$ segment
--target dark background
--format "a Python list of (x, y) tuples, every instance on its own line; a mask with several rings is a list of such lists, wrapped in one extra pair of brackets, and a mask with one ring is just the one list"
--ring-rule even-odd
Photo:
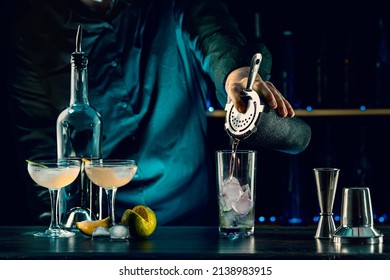
[[(292, 69), (294, 79), (294, 88), (293, 101), (295, 106), (304, 108), (308, 105), (316, 105), (317, 83), (317, 69), (319, 57), (326, 62), (326, 70), (328, 79), (327, 100), (326, 107), (355, 107), (363, 104), (369, 106), (375, 104), (374, 95), (376, 63), (380, 45), (379, 19), (382, 17), (387, 40), (390, 31), (389, 12), (381, 5), (375, 5), (374, 1), (367, 5), (357, 5), (342, 1), (334, 2), (330, 1), (313, 1), (308, 4), (300, 4), (295, 1), (257, 1), (249, 6), (249, 1), (226, 0), (240, 24), (242, 30), (250, 40), (254, 38), (254, 14), (259, 12), (261, 25), (261, 39), (268, 47), (273, 55), (273, 65), (272, 80), (281, 87), (283, 70)], [(345, 59), (349, 61), (349, 71), (351, 76), (349, 98), (345, 98)], [(288, 36), (284, 35), (284, 31), (290, 31), (292, 35)]]
[[(379, 18), (383, 19), (385, 39), (389, 39), (390, 23), (390, 15), (382, 5), (372, 1), (366, 5), (359, 5), (342, 2), (314, 1), (305, 5), (292, 2), (268, 1), (226, 0), (244, 33), (250, 41), (260, 40), (266, 44), (273, 56), (273, 67), (271, 80), (288, 98), (296, 108), (304, 109), (308, 106), (328, 108), (357, 108), (362, 105), (369, 107), (390, 107), (390, 91), (378, 94), (377, 79), (377, 64), (380, 41)], [(271, 218), (275, 216), (275, 222), (289, 224), (289, 219), (295, 217), (301, 219), (302, 223), (311, 223), (319, 211), (312, 168), (322, 166), (332, 166), (341, 168), (340, 176), (334, 209), (335, 215), (340, 214), (341, 189), (346, 186), (370, 186), (376, 222), (388, 221), (390, 192), (388, 183), (389, 155), (388, 142), (389, 116), (377, 116), (375, 117), (338, 117), (304, 118), (312, 127), (313, 134), (311, 143), (307, 150), (300, 154), (293, 156), (270, 151), (259, 151), (257, 195), (257, 216), (264, 216), (266, 222), (272, 222)], [(12, 140), (10, 120), (6, 103), (7, 94), (5, 86), (7, 67), (7, 42), (12, 31), (12, 23), (23, 12), (16, 12), (17, 1), (3, 1), (0, 16), (2, 31), (0, 79), (0, 90), (3, 102), (0, 112), (3, 159), (1, 161), (2, 191), (0, 197), (1, 224), (14, 224), (23, 223), (23, 206), (21, 202), (24, 198), (19, 186), (16, 168), (16, 148)], [(225, 148), (228, 138), (223, 128), (224, 119), (210, 117), (209, 120), (212, 151), (221, 147)], [(319, 67), (326, 75), (327, 87), (322, 87), (320, 103), (318, 85), (320, 81), (317, 76)], [(255, 13), (260, 13), (261, 37), (255, 39)], [(380, 88), (386, 89), (390, 80), (390, 75), (385, 78)], [(283, 72), (288, 73), (289, 80), (283, 79)], [(289, 31), (291, 35), (286, 37), (285, 31)]]

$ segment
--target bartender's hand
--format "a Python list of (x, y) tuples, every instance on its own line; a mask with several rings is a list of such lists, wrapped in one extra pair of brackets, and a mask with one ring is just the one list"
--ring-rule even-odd
[[(287, 117), (285, 116), (293, 117), (295, 116), (295, 112), (291, 105), (271, 82), (262, 80), (261, 76), (258, 73), (252, 89), (258, 93), (260, 97), (262, 97), (270, 108), (277, 110), (281, 117)], [(247, 84), (250, 67), (243, 67), (233, 70), (228, 76), (225, 84), (225, 88), (229, 98), (233, 103), (238, 112), (245, 113), (246, 109), (246, 105), (240, 96), (243, 90), (246, 88)]]

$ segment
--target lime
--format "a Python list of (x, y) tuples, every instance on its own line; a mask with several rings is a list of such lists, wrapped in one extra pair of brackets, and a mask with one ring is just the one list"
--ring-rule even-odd
[(95, 228), (98, 227), (107, 227), (107, 229), (110, 225), (110, 217), (107, 217), (107, 218), (100, 220), (88, 220), (77, 222), (76, 223), (76, 227), (84, 234), (88, 236), (92, 236), (93, 233)]
[(121, 223), (128, 226), (130, 231), (130, 235), (134, 237), (146, 238), (152, 234), (156, 228), (157, 222), (156, 216), (153, 210), (146, 206), (142, 205), (138, 205), (131, 209), (127, 209), (123, 214), (121, 219)]
[(32, 164), (45, 168), (47, 168), (47, 166), (40, 164), (37, 163), (30, 160), (27, 160), (26, 158), (26, 162)]

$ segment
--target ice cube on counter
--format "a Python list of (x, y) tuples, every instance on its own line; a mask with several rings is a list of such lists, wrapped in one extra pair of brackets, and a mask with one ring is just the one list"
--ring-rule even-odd
[(95, 228), (93, 232), (92, 237), (108, 237), (110, 235), (109, 228), (107, 227), (99, 226)]

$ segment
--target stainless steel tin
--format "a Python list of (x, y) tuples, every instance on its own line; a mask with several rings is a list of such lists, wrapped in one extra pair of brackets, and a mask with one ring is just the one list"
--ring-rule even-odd
[(333, 235), (333, 241), (337, 243), (346, 243), (369, 244), (383, 243), (383, 234), (378, 230), (374, 228), (372, 207), (369, 187), (351, 187), (343, 189), (341, 216), (341, 224), (336, 230)]

